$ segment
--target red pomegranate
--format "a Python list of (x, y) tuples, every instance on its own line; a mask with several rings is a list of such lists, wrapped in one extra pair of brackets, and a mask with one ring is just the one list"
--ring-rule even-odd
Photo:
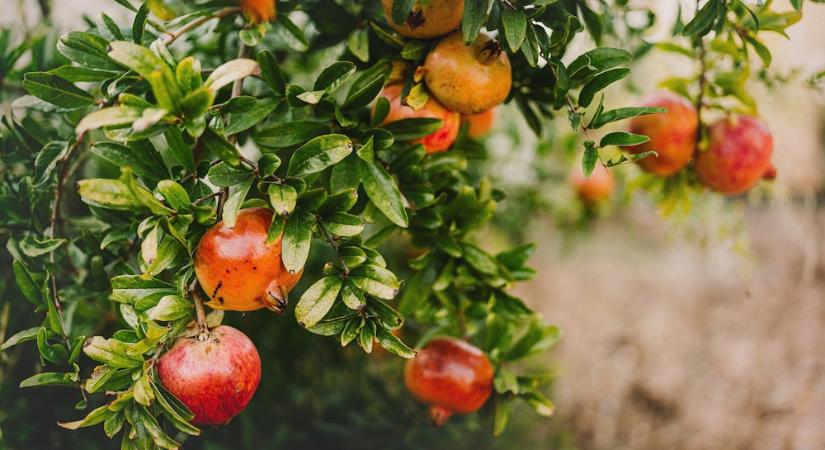
[(462, 340), (451, 338), (435, 338), (419, 351), (416, 357), (408, 361), (405, 368), (405, 383), (408, 389), (417, 400), (430, 405), (430, 417), (436, 425), (442, 426), (453, 413), (467, 414), (480, 409), (491, 395), (493, 384), (493, 368), (487, 356), (478, 348)]
[(401, 103), (402, 99), (401, 95), (403, 90), (403, 84), (392, 84), (385, 87), (381, 94), (390, 102), (390, 111), (382, 123), (382, 125), (408, 118), (434, 118), (443, 120), (441, 128), (429, 135), (423, 137), (413, 142), (423, 144), (428, 154), (447, 151), (456, 139), (460, 128), (460, 114), (446, 109), (435, 97), (430, 96), (425, 105), (417, 110)]
[(261, 361), (255, 346), (249, 338), (237, 329), (227, 326), (219, 326), (210, 331), (207, 339), (202, 342), (196, 337), (184, 337), (177, 340), (171, 349), (159, 358), (156, 366), (160, 380), (164, 387), (191, 410), (194, 414), (193, 423), (214, 426), (227, 424), (231, 419), (245, 409), (257, 389), (261, 376)]
[(651, 140), (640, 145), (626, 148), (630, 152), (636, 154), (648, 151), (656, 151), (658, 156), (652, 155), (641, 159), (637, 162), (644, 170), (662, 176), (672, 175), (686, 166), (691, 159), (696, 147), (698, 124), (698, 116), (694, 106), (684, 98), (668, 92), (657, 92), (643, 100), (643, 106), (665, 108), (668, 112), (635, 117), (630, 121), (630, 132), (638, 134), (647, 135)]
[(580, 166), (576, 164), (572, 169), (569, 177), (572, 185), (578, 197), (584, 204), (592, 206), (607, 200), (612, 196), (615, 189), (615, 183), (612, 173), (603, 165), (598, 163), (589, 177), (585, 177)]

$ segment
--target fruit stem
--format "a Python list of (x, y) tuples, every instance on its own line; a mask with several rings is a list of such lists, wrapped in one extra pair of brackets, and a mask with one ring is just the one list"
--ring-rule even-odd
[(209, 332), (203, 301), (196, 287), (192, 291), (196, 314), (196, 322), (199, 333), (197, 337), (198, 341), (203, 342), (207, 340), (209, 336)]

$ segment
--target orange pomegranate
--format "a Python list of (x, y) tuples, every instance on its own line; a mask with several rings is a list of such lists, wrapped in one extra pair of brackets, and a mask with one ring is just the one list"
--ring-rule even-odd
[(431, 134), (418, 139), (414, 142), (423, 144), (428, 154), (446, 151), (457, 138), (460, 127), (460, 115), (447, 109), (432, 96), (428, 100), (424, 106), (416, 110), (409, 106), (402, 104), (402, 95), (403, 85), (399, 84), (393, 84), (385, 87), (381, 95), (390, 102), (390, 111), (382, 123), (382, 125), (408, 118), (437, 118), (443, 121), (441, 128)]
[(475, 139), (481, 138), (489, 132), (493, 125), (495, 117), (495, 108), (491, 108), (483, 112), (472, 115), (462, 115), (462, 123), (468, 123), (468, 136)]
[(660, 176), (668, 176), (677, 172), (687, 165), (695, 152), (698, 127), (698, 115), (693, 105), (684, 98), (668, 92), (658, 92), (643, 100), (643, 106), (664, 108), (668, 112), (635, 117), (630, 121), (630, 132), (638, 134), (647, 135), (651, 141), (632, 147), (625, 147), (630, 152), (636, 154), (648, 151), (656, 151), (658, 156), (654, 155), (648, 156), (636, 162), (645, 170)]
[(710, 126), (708, 130), (709, 142), (707, 149), (698, 153), (696, 160), (696, 173), (703, 184), (715, 191), (729, 195), (740, 194), (750, 189), (762, 178), (771, 178), (776, 176), (776, 171), (770, 160), (773, 148), (772, 136), (765, 123), (755, 117), (741, 115), (723, 119)]
[(597, 163), (590, 177), (585, 177), (583, 173), (582, 168), (578, 165), (574, 166), (569, 177), (571, 183), (579, 199), (586, 205), (592, 206), (607, 200), (612, 196), (615, 189), (615, 180), (609, 170), (602, 164)]
[(405, 385), (416, 399), (429, 405), (430, 417), (436, 425), (442, 426), (453, 413), (465, 414), (476, 411), (482, 407), (491, 394), (493, 386), (493, 368), (487, 356), (479, 349), (465, 341), (453, 338), (435, 338), (417, 353), (416, 357), (408, 361), (405, 367)]
[(403, 24), (396, 24), (392, 18), (392, 0), (382, 0), (385, 16), (390, 26), (397, 32), (403, 36), (420, 39), (430, 39), (444, 35), (458, 28), (463, 18), (464, 0), (419, 0), (415, 2), (407, 19)]
[(426, 57), (424, 65), (424, 77), (430, 92), (449, 109), (465, 115), (479, 114), (502, 103), (509, 94), (512, 83), (512, 74), (508, 57), (496, 41), (480, 33), (475, 43), (469, 46), (464, 44), (462, 32), (455, 32), (442, 39)]
[(242, 10), (249, 20), (255, 23), (269, 22), (276, 17), (276, 0), (238, 0)]
[(194, 265), (197, 278), (203, 290), (209, 297), (208, 305), (214, 309), (241, 311), (251, 311), (265, 307), (278, 313), (282, 312), (286, 305), (288, 293), (300, 279), (302, 271), (291, 273), (286, 270), (281, 259), (282, 243), (280, 237), (270, 244), (266, 244), (267, 234), (273, 215), (271, 210), (264, 208), (251, 208), (242, 210), (238, 213), (235, 226), (231, 228), (220, 222), (209, 229), (202, 238), (195, 252)]

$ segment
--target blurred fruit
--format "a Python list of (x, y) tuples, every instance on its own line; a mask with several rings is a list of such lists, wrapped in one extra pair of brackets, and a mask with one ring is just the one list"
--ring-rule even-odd
[(246, 335), (234, 328), (227, 326), (218, 326), (209, 332), (208, 338), (202, 342), (196, 337), (184, 337), (177, 340), (170, 350), (160, 357), (156, 366), (159, 379), (165, 388), (192, 411), (194, 415), (193, 423), (203, 425), (225, 425), (235, 416), (245, 409), (257, 389), (261, 376), (261, 360), (254, 344)]
[(238, 0), (243, 12), (249, 20), (255, 23), (268, 22), (272, 20), (276, 17), (276, 0)]
[(468, 136), (475, 139), (481, 138), (489, 132), (493, 125), (495, 117), (495, 108), (492, 108), (478, 114), (470, 115), (462, 115), (462, 123), (468, 123)]
[(385, 14), (388, 23), (394, 30), (403, 36), (420, 39), (430, 39), (444, 35), (458, 28), (462, 21), (464, 8), (464, 0), (420, 0), (415, 2), (405, 23), (398, 25), (392, 19), (392, 0), (382, 0)]
[(232, 229), (220, 222), (209, 229), (201, 239), (195, 252), (194, 265), (198, 280), (203, 290), (209, 297), (208, 305), (215, 309), (242, 311), (251, 311), (265, 307), (278, 313), (282, 312), (286, 305), (288, 293), (301, 278), (302, 272), (289, 273), (284, 266), (281, 258), (282, 244), (280, 236), (270, 244), (266, 244), (267, 234), (273, 215), (271, 210), (264, 208), (242, 209), (238, 214), (235, 225)]
[(700, 181), (706, 186), (718, 192), (730, 195), (739, 194), (751, 189), (761, 178), (775, 176), (775, 169), (770, 162), (773, 146), (772, 136), (765, 123), (756, 117), (740, 115), (722, 119), (708, 128), (709, 143), (707, 150), (699, 152), (696, 158), (696, 171)]
[(597, 163), (590, 177), (585, 177), (580, 165), (574, 165), (569, 176), (570, 182), (574, 189), (578, 197), (584, 204), (592, 206), (607, 200), (613, 195), (615, 188), (615, 181), (613, 176), (610, 172), (604, 165)]
[(496, 41), (481, 33), (471, 47), (464, 44), (462, 32), (456, 32), (442, 39), (428, 55), (424, 64), (424, 77), (430, 92), (448, 108), (466, 115), (472, 115), (484, 112), (502, 103), (508, 96), (512, 83), (512, 75), (509, 60)]
[(413, 142), (423, 144), (427, 153), (434, 153), (446, 151), (457, 138), (460, 127), (460, 115), (447, 109), (432, 96), (423, 106), (417, 110), (401, 103), (403, 84), (393, 84), (385, 87), (381, 95), (390, 102), (390, 110), (381, 125), (409, 118), (437, 118), (443, 121), (441, 128), (431, 134), (418, 139)]
[(677, 172), (687, 165), (695, 152), (698, 129), (698, 116), (693, 105), (682, 97), (668, 92), (656, 92), (641, 102), (643, 106), (665, 108), (668, 112), (635, 117), (630, 121), (630, 132), (638, 134), (647, 135), (651, 140), (635, 147), (625, 147), (630, 152), (636, 154), (648, 151), (656, 151), (658, 155), (647, 156), (637, 162), (645, 170), (660, 176), (668, 176)]
[(430, 405), (430, 416), (436, 425), (442, 426), (453, 413), (467, 414), (475, 411), (482, 407), (491, 394), (493, 385), (493, 368), (487, 356), (479, 349), (465, 341), (453, 338), (435, 338), (419, 351), (416, 357), (408, 361), (405, 368), (405, 383), (408, 389), (417, 400)]

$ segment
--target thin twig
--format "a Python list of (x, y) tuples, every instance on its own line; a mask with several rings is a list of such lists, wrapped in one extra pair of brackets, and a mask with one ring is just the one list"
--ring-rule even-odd
[(350, 270), (340, 253), (340, 249), (338, 245), (335, 241), (330, 233), (325, 228), (320, 220), (316, 220), (318, 226), (325, 238), (332, 247), (336, 254), (336, 255), (344, 270), (344, 275), (348, 275)]
[(700, 36), (698, 39), (699, 53), (700, 71), (698, 79), (698, 84), (699, 90), (695, 105), (697, 116), (697, 122), (699, 126), (697, 127), (696, 146), (695, 151), (699, 152), (699, 147), (702, 137), (702, 110), (704, 106), (704, 95), (706, 83), (706, 72), (707, 68), (706, 63), (706, 51), (703, 38)]
[(213, 14), (200, 17), (188, 23), (177, 30), (170, 33), (163, 41), (164, 45), (168, 46), (175, 42), (178, 38), (192, 30), (214, 19), (221, 19), (228, 16), (238, 14), (242, 11), (240, 7), (228, 7), (218, 11)]

